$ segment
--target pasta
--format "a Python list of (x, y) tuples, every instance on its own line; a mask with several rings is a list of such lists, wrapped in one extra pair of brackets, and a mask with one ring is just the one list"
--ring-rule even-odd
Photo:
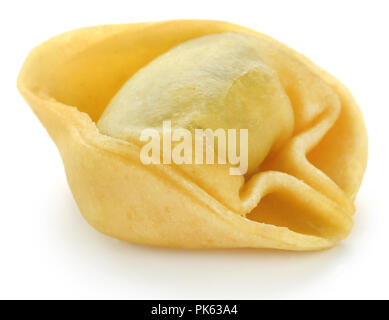
[[(127, 241), (160, 246), (191, 248), (222, 248), (245, 247), (296, 250), (316, 250), (332, 247), (350, 233), (353, 223), (354, 201), (366, 167), (367, 157), (367, 136), (362, 116), (354, 99), (342, 84), (303, 56), (271, 38), (243, 27), (224, 22), (188, 20), (91, 27), (73, 31), (57, 36), (34, 49), (27, 58), (18, 78), (18, 88), (55, 142), (63, 160), (68, 181), (81, 212), (87, 221), (98, 230), (113, 237)], [(181, 135), (194, 134), (200, 129), (238, 129), (237, 146), (241, 148), (239, 174), (231, 174), (231, 168), (237, 168), (236, 162), (228, 162), (232, 156), (219, 146), (212, 158), (225, 157), (223, 163), (199, 164), (191, 160), (200, 156), (208, 159), (205, 151), (194, 155), (196, 137), (190, 141), (191, 153), (179, 162), (165, 162), (165, 154), (155, 157), (156, 164), (145, 165), (139, 157), (147, 141), (140, 139), (144, 130), (155, 129), (156, 136), (165, 139), (163, 122), (167, 120), (173, 129), (182, 128)], [(247, 129), (247, 166), (243, 162), (244, 133)], [(173, 148), (179, 147), (178, 140), (172, 139)], [(227, 134), (228, 143), (233, 139)]]

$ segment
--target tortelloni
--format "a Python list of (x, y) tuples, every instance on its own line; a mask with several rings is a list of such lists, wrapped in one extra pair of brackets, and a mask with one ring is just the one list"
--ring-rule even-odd
[[(81, 212), (89, 223), (103, 233), (127, 241), (161, 246), (191, 248), (211, 248), (256, 247), (295, 250), (313, 250), (331, 247), (349, 234), (353, 224), (354, 200), (365, 170), (367, 159), (367, 136), (362, 117), (354, 99), (342, 84), (301, 55), (273, 39), (243, 27), (224, 22), (181, 20), (161, 22), (92, 27), (69, 32), (51, 39), (32, 51), (26, 60), (18, 79), (18, 87), (55, 142), (61, 154), (70, 186)], [(162, 123), (168, 119), (174, 128), (182, 128), (192, 133), (199, 129), (248, 129), (248, 164), (242, 175), (231, 175), (229, 164), (165, 163), (145, 165), (140, 159), (140, 153), (145, 144), (140, 138), (143, 130), (153, 127), (162, 138)]]

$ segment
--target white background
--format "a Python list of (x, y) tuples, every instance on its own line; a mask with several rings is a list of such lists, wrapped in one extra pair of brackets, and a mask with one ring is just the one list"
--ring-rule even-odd
[[(144, 1), (35, 1), (3, 1), (0, 10), (0, 99), (1, 103), (0, 134), (1, 139), (0, 158), (0, 298), (51, 298), (206, 299), (353, 298), (389, 298), (389, 223), (388, 166), (389, 90), (388, 1), (242, 1)], [(58, 33), (79, 27), (101, 24), (173, 19), (178, 18), (219, 19), (241, 24), (274, 37), (301, 52), (345, 83), (352, 91), (363, 112), (369, 135), (369, 159), (368, 168), (356, 202), (355, 226), (350, 237), (334, 249), (313, 253), (299, 253), (265, 250), (217, 250), (197, 251), (157, 248), (130, 244), (106, 237), (91, 228), (81, 216), (68, 187), (60, 157), (52, 141), (16, 90), (16, 77), (24, 59), (32, 47)]]

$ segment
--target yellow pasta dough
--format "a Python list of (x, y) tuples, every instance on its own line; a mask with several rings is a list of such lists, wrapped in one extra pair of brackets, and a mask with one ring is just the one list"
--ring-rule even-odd
[[(273, 248), (293, 250), (313, 250), (331, 247), (349, 234), (353, 224), (354, 200), (365, 170), (367, 158), (367, 137), (362, 116), (352, 96), (340, 82), (288, 47), (262, 34), (230, 23), (211, 21), (181, 20), (172, 21), (92, 27), (73, 31), (57, 36), (34, 49), (27, 58), (18, 78), (18, 88), (49, 133), (59, 149), (74, 198), (87, 221), (98, 230), (108, 235), (127, 241), (161, 246), (195, 248), (238, 247)], [(243, 175), (230, 175), (228, 165), (171, 164), (145, 165), (140, 160), (141, 144), (139, 138), (143, 129), (155, 128), (159, 133), (164, 120), (170, 120), (173, 126), (187, 129), (192, 132), (199, 128), (248, 129), (248, 171)]]

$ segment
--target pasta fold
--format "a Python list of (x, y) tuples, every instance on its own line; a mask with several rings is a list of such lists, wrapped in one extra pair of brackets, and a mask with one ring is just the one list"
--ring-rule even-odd
[[(362, 116), (356, 103), (345, 86), (300, 54), (265, 35), (231, 23), (215, 21), (178, 20), (171, 21), (90, 27), (69, 32), (55, 37), (33, 49), (27, 58), (18, 77), (18, 88), (55, 142), (62, 157), (68, 181), (81, 213), (94, 228), (110, 236), (127, 241), (160, 246), (191, 248), (229, 248), (244, 247), (295, 250), (317, 250), (331, 247), (350, 233), (353, 223), (354, 201), (367, 164), (367, 135)], [(142, 129), (151, 127), (159, 129), (165, 119), (172, 120), (172, 124), (191, 130), (198, 128), (247, 128), (249, 133), (249, 158), (247, 174), (238, 176), (230, 175), (226, 165), (145, 165), (139, 160), (140, 149), (139, 136)]]

